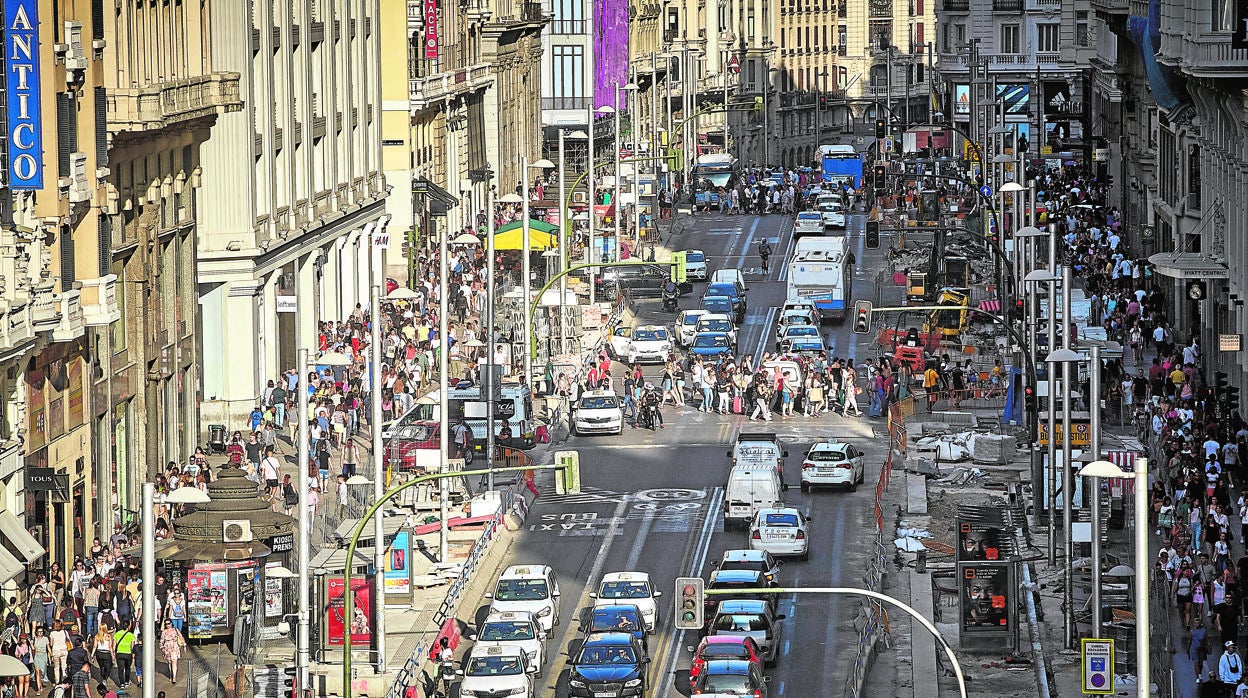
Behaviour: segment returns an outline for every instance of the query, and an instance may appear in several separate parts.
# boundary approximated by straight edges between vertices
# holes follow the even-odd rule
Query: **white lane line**
[[[656,512],[654,509],[647,509],[624,567],[623,571],[631,571],[635,570],[638,563],[647,538],[655,520]]]
[[[761,217],[755,217],[750,227],[748,235],[744,239],[744,245],[740,252],[735,255],[737,262],[733,268],[741,268],[744,263],[744,257],[748,254],[760,221]],[[735,248],[735,242],[733,247]]]
[[[766,321],[761,329],[759,340],[757,344],[755,353],[752,355],[757,359],[761,359],[763,353],[769,336],[769,334],[777,313],[777,308],[773,306],[769,310]]]
[[[709,548],[709,543],[719,516],[723,495],[723,488],[717,486],[712,493],[708,506],[708,512],[702,528],[688,576],[702,576]],[[664,658],[659,675],[662,688],[653,698],[667,698],[675,682],[671,677],[671,673],[674,669],[677,653],[682,650],[686,630],[679,630],[667,654]]]
[[[778,689],[777,691],[778,695],[784,695],[785,689],[785,683],[782,679],[778,685]]]
[[[797,239],[795,235],[790,234],[789,241],[784,255],[781,261],[781,269],[776,280],[783,282],[787,280],[788,270],[788,265],[794,251]],[[784,228],[789,224],[789,219],[786,220],[781,227],[781,235],[783,238]]]

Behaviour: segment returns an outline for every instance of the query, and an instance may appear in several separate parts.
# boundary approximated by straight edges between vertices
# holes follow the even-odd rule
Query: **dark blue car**
[[[699,307],[713,313],[727,315],[733,317],[736,322],[740,322],[736,308],[729,297],[720,295],[704,295],[701,300]]]
[[[732,303],[735,313],[740,316],[744,315],[747,305],[745,296],[741,292],[736,283],[711,283],[704,292],[704,296],[724,296],[729,298]]]
[[[620,698],[646,695],[646,670],[649,660],[640,642],[632,634],[612,632],[589,635],[576,653],[571,662],[569,677],[569,692],[571,696],[585,698]]]
[[[690,353],[693,355],[714,358],[727,354],[731,354],[732,349],[729,334],[722,332],[702,332],[695,335],[694,340],[690,347]]]

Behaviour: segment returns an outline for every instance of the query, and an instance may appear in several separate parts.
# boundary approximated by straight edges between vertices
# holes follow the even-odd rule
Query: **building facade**
[[[1110,150],[1119,154],[1112,195],[1124,209],[1130,246],[1148,260],[1172,301],[1169,314],[1176,336],[1183,341],[1196,337],[1202,348],[1204,376],[1212,384],[1218,371],[1226,374],[1229,384],[1243,388],[1248,377],[1248,360],[1242,351],[1223,350],[1218,339],[1243,335],[1246,322],[1244,303],[1248,288],[1244,275],[1233,271],[1248,265],[1248,215],[1240,204],[1248,193],[1248,146],[1243,135],[1246,113],[1242,86],[1248,77],[1248,58],[1232,44],[1243,39],[1245,24],[1234,3],[1212,3],[1197,8],[1170,0],[1096,0],[1093,5],[1110,50],[1099,52],[1093,121],[1106,124]],[[1242,394],[1238,408],[1245,409]]]
[[[242,110],[220,116],[211,139],[200,147],[199,225],[196,263],[204,356],[221,357],[203,364],[202,426],[221,424],[232,430],[241,429],[267,381],[296,366],[299,348],[316,349],[316,321],[344,319],[358,303],[368,304],[370,282],[385,275],[372,267],[371,240],[387,226],[384,209],[388,189],[381,171],[380,12],[378,0],[256,0],[215,6],[210,43],[215,69],[238,73]]]
[[[828,141],[825,136],[830,137],[832,105],[839,95],[837,30],[846,5],[826,0],[815,2],[793,0],[779,4],[779,18],[776,84],[779,92],[776,107],[779,163],[789,167],[808,164],[817,158],[817,146]]]

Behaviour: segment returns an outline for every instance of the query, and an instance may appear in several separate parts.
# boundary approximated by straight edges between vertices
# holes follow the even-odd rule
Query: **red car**
[[[435,463],[440,445],[440,424],[436,421],[416,421],[398,429],[387,445],[388,461],[400,471],[412,471],[417,469],[417,451],[427,450],[434,452],[432,457]],[[466,464],[471,464],[474,458],[475,444],[469,430],[469,448],[464,457]]]
[[[747,636],[727,634],[704,637],[695,652],[690,668],[690,688],[694,687],[707,662],[717,660],[741,660],[756,665],[761,673],[763,666],[762,657],[754,640]]]

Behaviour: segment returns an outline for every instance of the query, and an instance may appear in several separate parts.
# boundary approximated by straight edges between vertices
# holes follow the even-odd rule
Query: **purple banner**
[[[627,104],[622,100],[616,105],[616,86],[628,84],[629,66],[629,35],[628,0],[593,0],[594,6],[593,24],[595,61],[594,104],[595,109],[603,106],[624,109]]]

